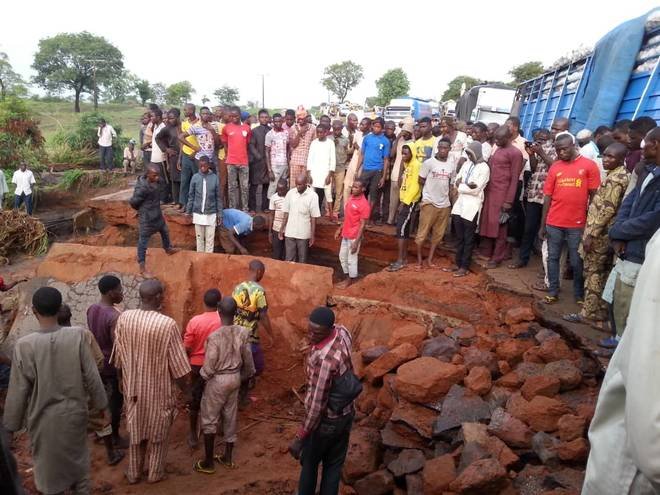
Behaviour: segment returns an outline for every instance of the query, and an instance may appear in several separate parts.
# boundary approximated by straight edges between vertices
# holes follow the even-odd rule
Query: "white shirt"
[[[581,155],[585,157],[590,159],[596,163],[599,169],[601,182],[604,181],[607,176],[607,172],[604,170],[602,163],[602,158],[600,157],[600,153],[597,146],[593,141],[589,141],[586,145],[580,147],[579,151]]]
[[[484,190],[490,178],[490,168],[484,161],[474,165],[469,159],[461,168],[456,177],[456,183],[461,178],[461,182],[458,187],[458,197],[451,211],[452,215],[457,215],[466,220],[473,221],[480,212],[484,198]],[[466,185],[472,182],[478,186],[472,189]]]
[[[107,123],[103,128],[99,127],[97,131],[97,136],[99,137],[98,142],[99,146],[107,147],[112,146],[112,139],[117,137],[116,132],[112,126]]]
[[[160,163],[165,161],[165,153],[161,150],[156,141],[156,138],[159,132],[165,128],[165,123],[161,122],[153,131],[153,137],[152,141],[153,145],[152,147],[151,162],[154,163]]]
[[[626,329],[608,366],[600,391],[589,433],[591,448],[581,495],[619,495],[623,494],[644,495],[657,494],[660,488],[660,444],[657,440],[660,436],[660,391],[657,380],[660,370],[658,351],[660,347],[660,333],[658,327],[660,312],[660,235],[659,230],[647,244],[645,261],[638,275],[627,321]]]
[[[307,162],[307,169],[311,176],[312,180],[312,187],[319,188],[324,188],[326,179],[329,172],[334,172],[336,165],[336,154],[334,141],[327,139],[324,141],[314,140],[310,145]]]
[[[312,188],[308,188],[301,195],[295,187],[289,191],[285,197],[283,207],[283,212],[288,214],[288,218],[285,230],[285,236],[289,238],[300,239],[311,239],[311,218],[316,218],[321,217],[318,202],[318,196]]]
[[[485,142],[481,143],[482,147],[482,156],[484,161],[487,162],[492,154],[493,148],[493,146],[487,141],[483,141]]]
[[[26,196],[32,193],[31,185],[36,183],[33,173],[29,170],[22,171],[19,169],[14,172],[11,182],[16,185],[15,194],[19,196],[24,193]]]

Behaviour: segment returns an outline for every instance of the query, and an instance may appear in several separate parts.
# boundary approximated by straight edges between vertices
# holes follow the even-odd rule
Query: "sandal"
[[[620,341],[613,337],[609,337],[599,341],[598,344],[601,347],[608,349],[614,349],[618,346],[619,342]]]
[[[499,263],[494,261],[490,261],[486,263],[485,268],[488,269],[495,269],[499,267]]]
[[[459,278],[467,276],[469,272],[466,270],[458,269],[453,275],[454,278]]]
[[[237,469],[238,467],[233,461],[231,462],[227,462],[223,457],[219,455],[215,455],[214,458],[218,463],[225,467],[229,469]]]
[[[547,295],[544,299],[545,304],[553,304],[557,302],[558,302],[559,298],[557,296]]]
[[[403,264],[399,262],[395,262],[388,266],[387,271],[391,272],[395,272],[401,270],[404,266]]]
[[[196,471],[200,473],[207,474],[214,474],[215,472],[215,468],[207,468],[202,465],[202,462],[203,461],[199,460],[194,464],[193,469]],[[218,457],[220,456],[216,456],[216,458]]]
[[[512,269],[520,269],[526,267],[526,264],[520,261],[513,263],[507,265],[507,268]]]
[[[444,272],[453,273],[458,271],[459,269],[456,267],[443,267],[442,270]]]

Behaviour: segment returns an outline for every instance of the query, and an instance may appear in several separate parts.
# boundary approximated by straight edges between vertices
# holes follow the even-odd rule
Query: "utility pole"
[[[261,74],[261,78],[262,94],[262,108],[265,108],[265,74]]]
[[[94,111],[98,110],[98,89],[96,79],[97,63],[101,63],[106,61],[103,59],[88,59],[85,61],[92,63],[93,89],[93,95]]]

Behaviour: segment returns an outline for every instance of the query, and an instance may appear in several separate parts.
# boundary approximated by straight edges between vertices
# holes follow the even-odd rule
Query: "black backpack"
[[[329,393],[328,404],[327,402],[328,409],[337,414],[339,414],[360,395],[363,389],[362,383],[351,369],[347,369],[343,374],[338,376],[333,379],[333,383]]]

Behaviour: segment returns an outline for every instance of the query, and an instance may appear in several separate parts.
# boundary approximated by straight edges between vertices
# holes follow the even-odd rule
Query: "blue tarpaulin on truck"
[[[604,36],[596,45],[591,63],[591,71],[587,74],[588,79],[583,81],[573,114],[577,128],[595,129],[604,123],[610,123],[615,120],[618,109],[627,87],[645,32],[645,22],[649,13],[621,24]]]

